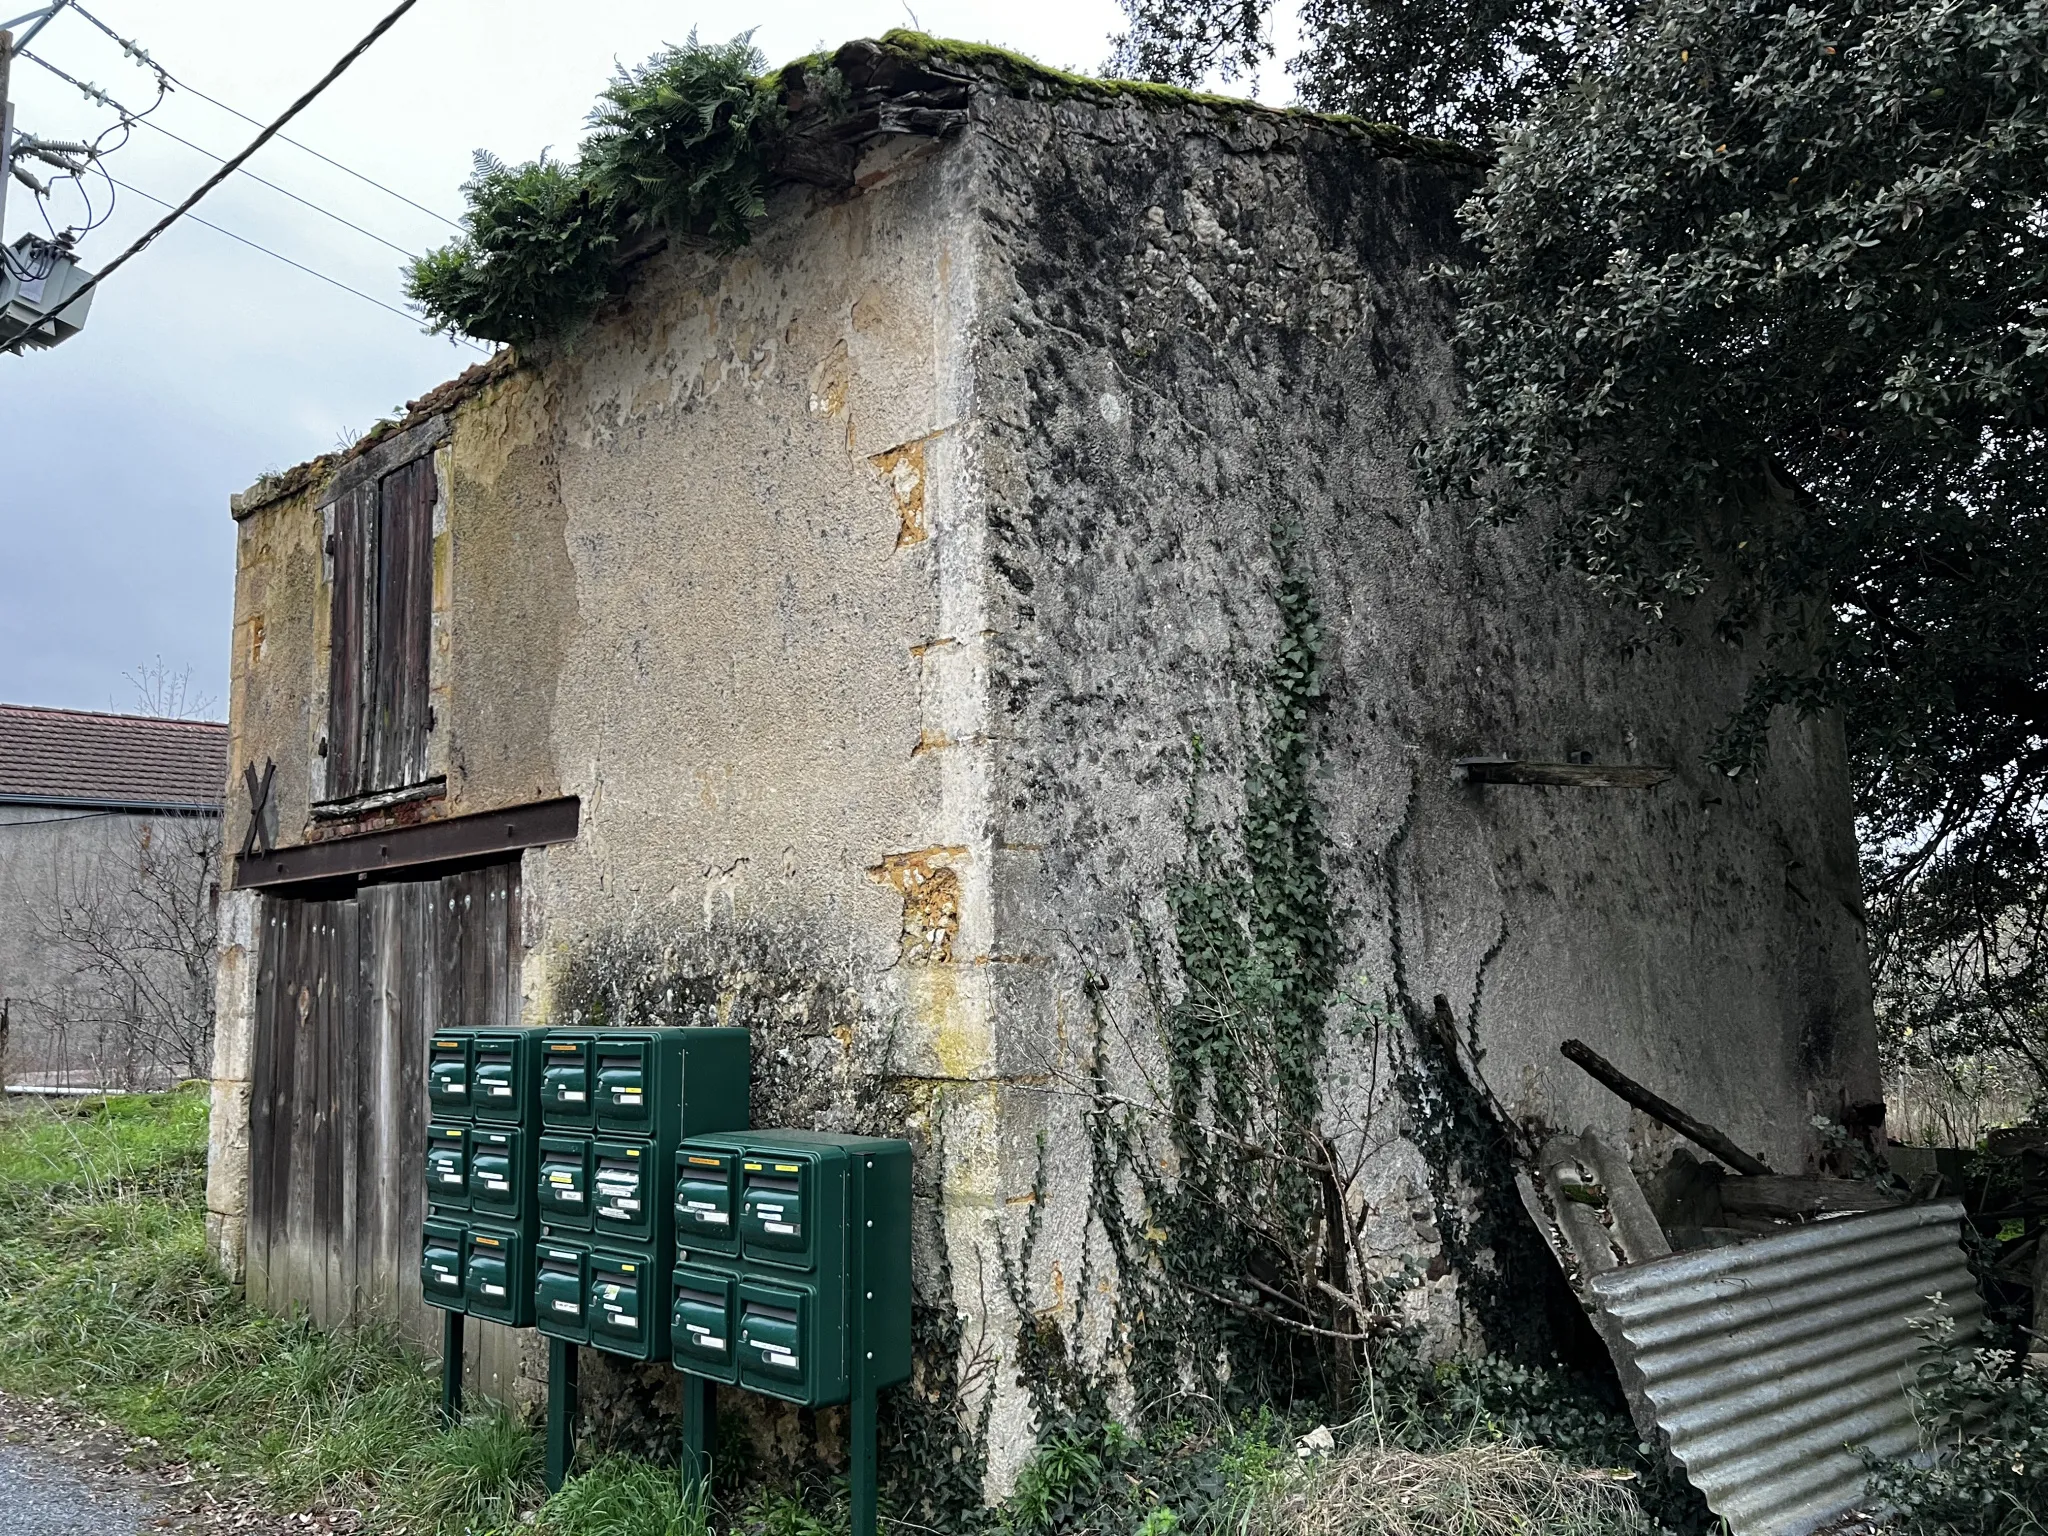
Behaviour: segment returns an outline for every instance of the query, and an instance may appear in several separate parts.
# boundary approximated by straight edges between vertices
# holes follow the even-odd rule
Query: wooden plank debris
[[[1764,1177],[1775,1172],[1761,1159],[1743,1150],[1721,1131],[1686,1113],[1625,1075],[1583,1043],[1574,1039],[1563,1042],[1560,1052],[1625,1101],[1722,1159],[1739,1173]]]
[[[1467,783],[1556,786],[1560,787],[1646,789],[1673,778],[1673,768],[1657,765],[1607,764],[1476,758],[1462,758],[1454,765],[1461,780]]]

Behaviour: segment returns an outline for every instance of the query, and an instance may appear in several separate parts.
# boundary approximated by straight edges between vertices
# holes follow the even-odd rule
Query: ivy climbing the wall
[[[1283,527],[1276,531],[1278,636],[1245,723],[1241,813],[1215,807],[1206,750],[1196,741],[1183,859],[1163,892],[1170,934],[1141,930],[1151,1025],[1126,1066],[1110,1062],[1123,1033],[1111,1018],[1106,983],[1089,979],[1098,1023],[1089,1084],[1094,1226],[1118,1275],[1115,1344],[1125,1353],[1136,1400],[1168,1408],[1192,1390],[1234,1410],[1266,1402],[1350,1398],[1369,1339],[1386,1326],[1388,1282],[1368,1272],[1354,1187],[1365,1161],[1386,1142],[1368,1121],[1378,1085],[1351,1092],[1350,1063],[1379,1061],[1386,1010],[1361,1004],[1341,983],[1337,909],[1324,859],[1325,837],[1311,787],[1320,684],[1318,606],[1292,537]],[[1044,1394],[1061,1379],[1043,1338],[1020,1345]],[[1069,1389],[1068,1413],[1094,1406],[1090,1392]],[[1135,1095],[1122,1080],[1128,1072],[1144,1082]]]

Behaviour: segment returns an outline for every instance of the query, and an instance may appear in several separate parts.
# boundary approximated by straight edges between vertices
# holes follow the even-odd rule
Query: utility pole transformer
[[[91,277],[77,262],[67,240],[51,241],[26,233],[10,248],[0,238],[0,354],[51,347],[77,333],[89,313],[91,295],[88,290],[79,303],[71,300]],[[9,84],[12,56],[50,21],[66,1],[57,2],[14,19],[0,30],[0,236],[4,236],[4,220],[8,187],[15,178],[14,164],[15,134]],[[17,42],[12,26],[29,23]]]

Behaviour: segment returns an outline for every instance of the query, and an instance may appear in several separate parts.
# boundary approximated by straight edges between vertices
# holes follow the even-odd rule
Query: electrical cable
[[[319,96],[408,12],[419,0],[402,0],[319,79],[239,152],[106,266],[83,283],[48,319],[52,323],[143,250],[237,169]]]
[[[49,193],[59,179],[54,177],[50,187],[32,187],[37,193],[37,207],[52,238],[68,246],[112,216],[114,201],[110,179],[110,195],[105,210],[96,213],[83,181],[88,171],[107,177],[100,160],[126,146],[135,122],[143,122],[163,104],[169,89],[167,79],[157,71],[157,98],[148,109],[137,112],[122,105],[104,91],[65,72],[19,44],[10,53],[30,60],[74,86],[90,99],[117,112],[119,120],[95,136],[83,149],[84,165],[38,157],[61,167],[86,207],[86,222],[68,226],[60,233],[50,215]],[[33,137],[17,129],[16,138],[26,145],[21,152],[36,155]],[[119,133],[120,141],[108,149],[105,141]]]
[[[68,7],[102,32],[129,53],[188,93],[254,126],[261,126],[260,121],[207,94],[169,71],[133,41],[122,37],[106,24],[73,1]],[[456,230],[463,228],[459,222],[406,196],[362,173],[287,135],[279,134],[278,138]]]
[[[322,281],[374,304],[417,325],[421,317],[401,309],[229,229],[209,221],[192,212],[185,215],[190,220],[295,268]],[[174,207],[171,203],[127,182],[109,177],[122,189],[164,208]],[[489,351],[467,338],[456,338],[482,351]]]
[[[26,58],[85,93],[88,97],[114,109],[126,119],[142,123],[178,143],[219,163],[224,163],[225,157],[206,149],[153,121],[145,114],[133,113],[98,88],[76,78],[52,63],[25,49],[17,49],[16,56]],[[416,253],[306,198],[243,168],[240,174],[409,258],[416,257]]]
[[[460,222],[403,194],[298,140],[279,134],[279,139],[337,169],[458,231],[465,228]],[[259,121],[203,92],[179,76],[169,75],[176,87],[248,123],[255,124]]]

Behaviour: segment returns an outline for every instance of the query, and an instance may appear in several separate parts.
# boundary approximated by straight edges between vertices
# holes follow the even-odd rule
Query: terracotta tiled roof
[[[222,723],[5,705],[0,705],[0,800],[148,807],[220,806],[228,771],[228,728]]]

